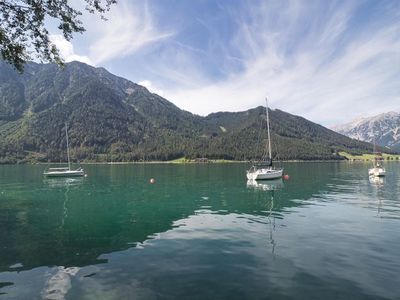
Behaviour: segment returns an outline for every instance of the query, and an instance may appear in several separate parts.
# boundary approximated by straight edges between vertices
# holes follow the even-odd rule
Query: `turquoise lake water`
[[[400,162],[386,163],[387,177],[380,180],[370,180],[367,175],[368,163],[324,163],[285,163],[285,170],[290,176],[290,180],[258,183],[247,182],[245,174],[247,164],[170,165],[166,164],[102,165],[83,165],[89,177],[74,179],[45,179],[42,175],[45,165],[0,166],[0,299],[400,299]],[[155,184],[149,184],[149,178],[155,178]]]

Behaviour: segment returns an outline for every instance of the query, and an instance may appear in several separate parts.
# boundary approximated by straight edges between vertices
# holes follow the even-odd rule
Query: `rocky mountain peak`
[[[379,145],[391,148],[391,149],[400,150],[400,112],[389,112],[370,117],[356,119],[349,123],[337,126],[332,129],[337,132],[362,141],[372,142],[374,141]]]

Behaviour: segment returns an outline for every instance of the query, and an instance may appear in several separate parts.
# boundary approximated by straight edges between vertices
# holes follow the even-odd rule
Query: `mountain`
[[[346,124],[337,126],[333,129],[337,132],[358,140],[370,142],[372,143],[375,139],[376,144],[399,151],[400,149],[400,113],[394,112],[387,112],[389,113],[384,113],[368,118],[360,118]]]
[[[130,81],[112,74],[103,68],[95,68],[79,62],[68,63],[62,70],[55,65],[28,63],[23,74],[19,74],[9,65],[0,61],[0,162],[7,163],[34,161],[66,161],[66,145],[64,133],[65,124],[67,124],[70,141],[71,154],[74,159],[90,161],[115,161],[168,160],[185,156],[190,158],[202,157],[244,160],[263,156],[267,130],[261,130],[261,124],[265,124],[265,109],[260,107],[237,113],[221,112],[201,117],[182,110],[167,100]],[[372,150],[370,144],[351,139],[300,117],[289,114],[279,110],[270,110],[274,154],[281,159],[342,159],[336,153],[343,150],[352,153],[361,153]]]

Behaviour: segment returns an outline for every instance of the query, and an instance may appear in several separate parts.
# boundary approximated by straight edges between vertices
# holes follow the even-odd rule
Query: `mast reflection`
[[[266,196],[267,194],[266,201],[267,199],[266,205],[268,212],[267,216],[269,228],[269,242],[271,245],[271,250],[272,254],[275,254],[275,249],[277,244],[274,238],[274,233],[276,228],[274,208],[274,203],[275,191],[276,191],[284,187],[283,180],[281,179],[274,180],[265,181],[247,180],[247,187],[262,191],[267,191]],[[270,197],[267,196],[270,195]]]
[[[378,200],[377,209],[377,213],[376,217],[382,218],[381,214],[382,210],[382,203],[381,190],[384,186],[385,181],[383,177],[371,176],[369,178],[369,182],[376,187],[376,196]]]

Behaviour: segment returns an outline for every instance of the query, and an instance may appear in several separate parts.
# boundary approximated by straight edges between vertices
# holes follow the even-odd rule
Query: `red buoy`
[[[285,180],[289,180],[290,178],[288,174],[284,174],[286,175],[283,175],[283,179]]]

